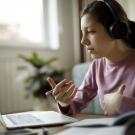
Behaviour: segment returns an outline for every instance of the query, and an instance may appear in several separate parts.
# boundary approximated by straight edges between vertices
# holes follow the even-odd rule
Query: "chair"
[[[85,74],[87,71],[90,64],[91,63],[81,63],[83,64],[78,64],[73,67],[72,74],[72,78],[74,82],[76,85],[77,86],[79,86],[81,83],[85,75]],[[86,113],[97,114],[103,114],[103,110],[102,110],[100,105],[98,96],[96,96],[89,104],[83,111],[82,109],[82,113]]]

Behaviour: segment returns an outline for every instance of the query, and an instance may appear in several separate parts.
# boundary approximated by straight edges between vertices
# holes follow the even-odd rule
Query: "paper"
[[[113,124],[116,120],[116,118],[99,118],[97,119],[86,119],[79,121],[69,124],[65,125],[68,126],[77,126],[86,127],[90,126],[88,127],[93,126],[91,127],[95,126],[93,127],[97,126],[95,127],[100,126],[112,126]]]
[[[93,128],[79,127],[73,127],[65,130],[59,133],[55,134],[56,135],[76,135],[74,134],[81,135],[124,135],[125,127],[123,126],[119,126],[115,127],[111,127],[97,128]]]

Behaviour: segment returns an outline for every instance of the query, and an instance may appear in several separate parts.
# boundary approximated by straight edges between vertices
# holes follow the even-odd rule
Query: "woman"
[[[80,87],[76,88],[75,84],[71,81],[65,79],[56,85],[53,79],[49,78],[48,80],[53,89],[53,94],[55,98],[58,103],[59,108],[61,112],[67,115],[70,115],[78,113],[87,106],[90,101],[98,94],[99,95],[100,103],[105,113],[109,115],[114,115],[121,114],[126,112],[135,110],[135,65],[135,49],[134,51],[135,46],[135,42],[133,38],[135,34],[135,26],[134,22],[129,21],[126,14],[121,6],[115,0],[109,1],[95,1],[87,5],[87,7],[83,10],[81,18],[81,22],[82,38],[81,42],[87,49],[90,54],[94,60],[90,66]]]

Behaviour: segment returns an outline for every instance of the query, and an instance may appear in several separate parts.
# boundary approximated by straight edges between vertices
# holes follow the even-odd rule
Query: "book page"
[[[79,127],[73,127],[65,130],[61,132],[56,134],[57,135],[76,135],[74,134],[81,135],[124,135],[125,129],[125,127],[123,126],[118,126],[116,127],[109,127],[97,128],[93,128]]]
[[[89,126],[93,127],[104,126],[112,126],[113,124],[116,120],[116,118],[100,118],[96,119],[86,119],[79,121],[69,124],[65,125],[68,126],[76,126],[77,128],[77,126],[81,127],[85,127]]]

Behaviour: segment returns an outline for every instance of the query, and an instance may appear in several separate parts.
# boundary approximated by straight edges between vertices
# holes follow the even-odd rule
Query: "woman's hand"
[[[123,97],[123,93],[125,89],[125,85],[121,85],[118,90],[117,92],[112,93],[104,95],[104,111],[106,115],[114,115],[118,113],[118,109],[121,103]]]
[[[71,81],[69,81],[65,79],[60,82],[61,83],[56,84],[52,78],[50,77],[47,78],[47,79],[53,90],[53,93],[52,93],[58,103],[62,106],[68,106],[70,104],[76,93],[77,89],[75,86],[75,84]]]

